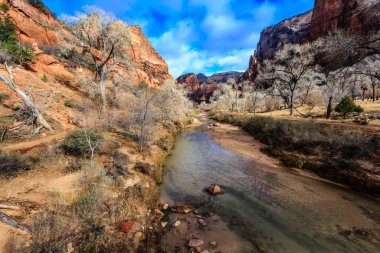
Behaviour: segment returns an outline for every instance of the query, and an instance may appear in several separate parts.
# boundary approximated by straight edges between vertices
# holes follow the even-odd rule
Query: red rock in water
[[[219,185],[215,184],[213,185],[211,185],[208,189],[208,190],[211,194],[216,195],[220,193],[221,193],[221,187]]]
[[[207,222],[203,219],[199,218],[201,219],[198,219],[198,223],[203,226],[206,226],[207,224]]]
[[[119,226],[120,231],[126,234],[130,234],[129,233],[133,227],[134,224],[132,222],[124,221],[125,222],[121,222]]]
[[[190,213],[193,209],[191,206],[187,205],[176,205],[178,206],[174,206],[170,209],[174,212],[179,213],[186,214]]]
[[[192,247],[190,248],[202,246],[204,243],[204,241],[200,239],[190,239],[188,243],[188,247]]]

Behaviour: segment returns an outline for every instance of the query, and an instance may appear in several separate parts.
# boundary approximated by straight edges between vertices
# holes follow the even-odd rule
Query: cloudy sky
[[[132,25],[140,25],[152,44],[168,63],[171,74],[176,77],[184,73],[192,72],[209,74],[226,71],[244,71],[247,67],[250,56],[253,52],[259,39],[260,31],[267,26],[275,24],[286,18],[305,12],[312,9],[314,0],[167,0],[163,1],[151,0],[48,0],[43,1],[59,16],[63,14],[73,15],[76,11],[81,11],[83,6],[94,5],[114,14],[119,18]]]

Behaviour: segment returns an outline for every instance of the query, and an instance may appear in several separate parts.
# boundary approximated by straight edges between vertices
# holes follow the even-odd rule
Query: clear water
[[[267,168],[259,163],[223,147],[211,139],[206,127],[202,126],[187,130],[178,136],[175,148],[166,163],[166,174],[161,188],[162,199],[171,203],[184,203],[191,204],[204,210],[211,210],[216,212],[242,240],[249,240],[252,244],[252,251],[257,252],[287,252],[291,253],[304,252],[366,252],[371,253],[380,252],[380,205],[378,201],[363,195],[355,193],[344,187],[313,178],[302,176],[289,169],[283,168]],[[217,183],[222,186],[223,194],[213,197],[206,194],[203,189],[213,183]]]

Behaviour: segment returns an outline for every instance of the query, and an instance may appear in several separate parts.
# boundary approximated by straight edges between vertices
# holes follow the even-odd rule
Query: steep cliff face
[[[283,45],[287,43],[300,43],[304,41],[312,41],[327,35],[330,32],[337,29],[343,29],[350,32],[366,32],[369,30],[380,30],[380,0],[316,0],[313,10],[297,16],[285,20],[276,25],[266,28],[262,32],[255,54],[251,57],[248,70],[244,74],[243,79],[253,81],[257,75],[257,71],[261,63],[266,59],[273,57],[274,53]]]
[[[16,26],[17,32],[21,41],[31,45],[37,51],[42,48],[51,47],[53,48],[65,43],[64,37],[73,36],[63,26],[50,15],[45,14],[40,10],[32,6],[24,0],[0,0],[1,3],[7,3],[10,9],[5,13],[0,13],[0,17],[8,17]],[[145,82],[149,85],[155,87],[162,83],[165,79],[173,79],[169,73],[167,64],[163,58],[156,51],[142,32],[140,27],[136,26],[129,26],[128,29],[130,35],[132,47],[126,49],[126,54],[128,54],[133,66],[124,72],[128,74],[128,78],[132,84],[137,84],[141,82]]]
[[[265,60],[270,58],[274,56],[275,52],[285,44],[288,43],[299,43],[309,34],[311,27],[311,22],[313,11],[308,11],[308,12],[301,14],[285,20],[273,26],[265,28],[261,33],[260,39],[257,46],[256,50],[253,56],[251,56],[248,69],[243,75],[243,79],[253,81],[256,77],[259,64]]]
[[[266,28],[261,32],[260,40],[257,46],[255,54],[255,58],[260,62],[266,59],[273,57],[275,52],[283,45],[287,43],[298,43],[307,36],[310,30],[311,26],[311,21],[313,13],[312,10],[308,12],[304,13],[285,20],[276,25]]]
[[[176,79],[177,83],[182,85],[189,93],[193,93],[197,91],[200,87],[200,84],[197,77],[194,73],[190,73],[182,75]]]
[[[311,29],[309,37],[310,40],[314,40],[322,36],[326,35],[331,31],[337,29],[342,29],[354,32],[365,32],[372,29],[376,30],[380,29],[380,2],[377,0],[316,0],[311,24]]]

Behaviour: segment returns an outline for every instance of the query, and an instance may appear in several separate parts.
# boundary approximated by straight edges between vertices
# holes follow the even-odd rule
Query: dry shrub
[[[0,151],[0,176],[3,177],[13,177],[17,175],[19,173],[30,169],[32,164],[32,162],[27,158],[17,153],[11,152]]]

